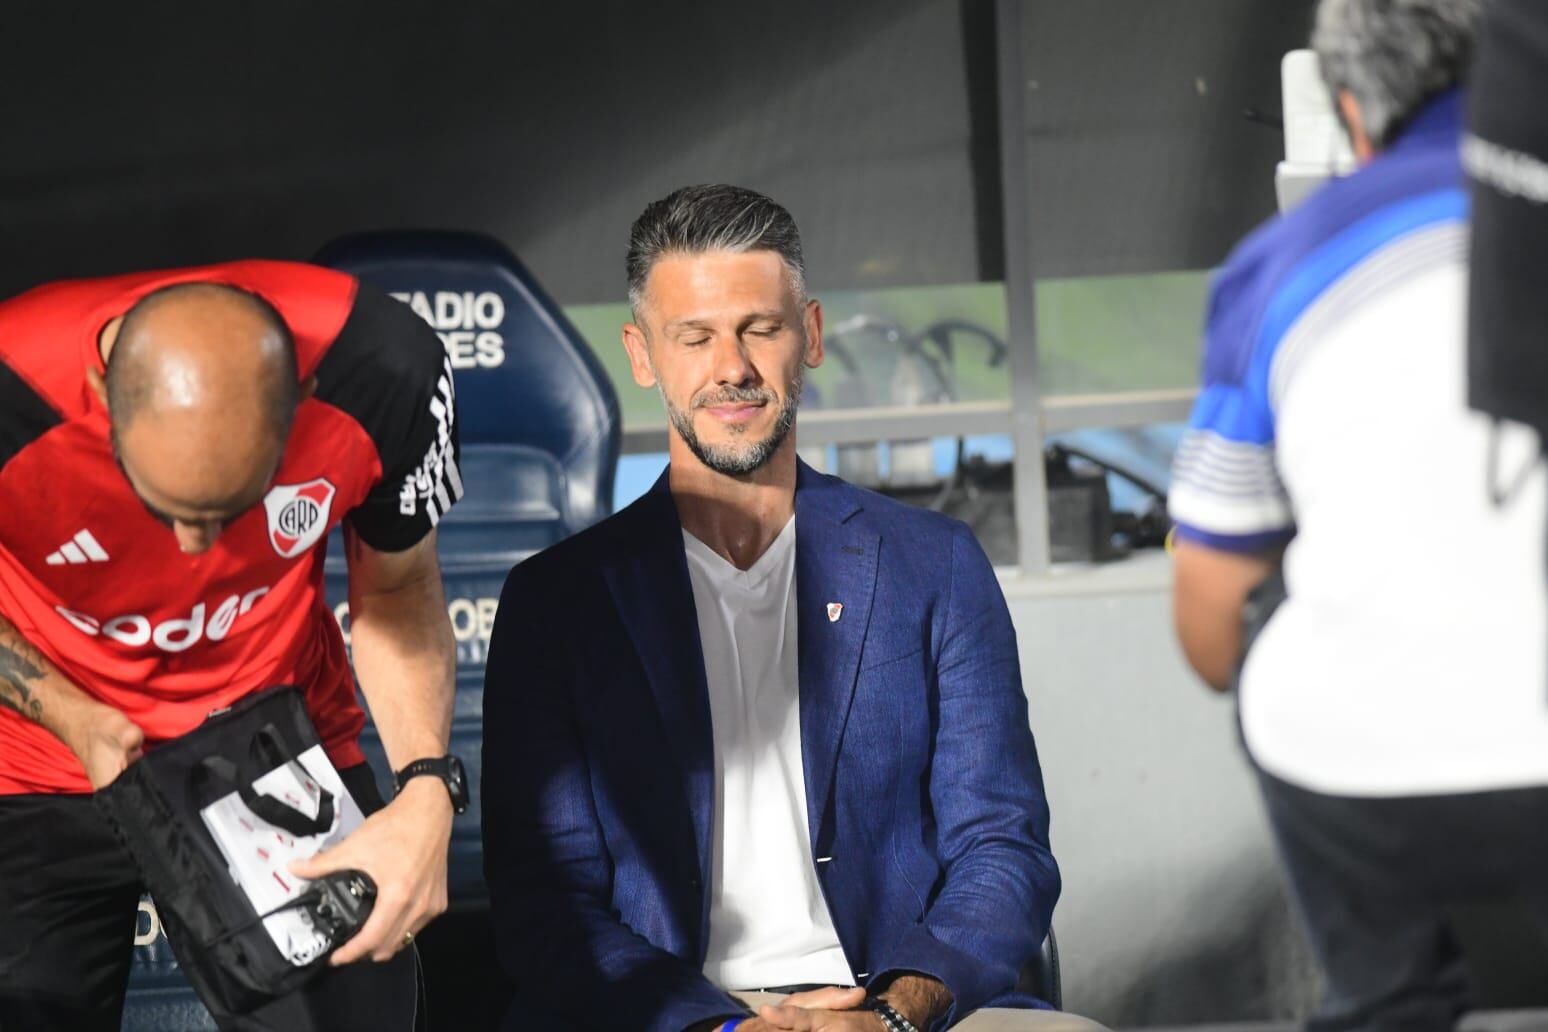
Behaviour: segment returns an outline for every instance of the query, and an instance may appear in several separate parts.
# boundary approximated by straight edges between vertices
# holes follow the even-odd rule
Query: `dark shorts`
[[[119,1032],[142,888],[136,867],[86,795],[0,795],[0,1030]],[[374,1032],[422,1028],[423,1005],[415,952],[411,948],[384,965],[367,961],[325,973],[307,987],[247,1015],[214,1014],[222,1030],[294,1032]],[[369,767],[362,765],[342,770],[341,777],[366,814],[384,805]],[[167,929],[174,951],[178,951],[177,929]]]
[[[1309,1028],[1321,1030],[1373,1029],[1448,1030],[1472,1003],[1470,976],[1457,935],[1459,918],[1482,909],[1520,914],[1539,940],[1548,923],[1548,788],[1392,798],[1358,798],[1324,795],[1291,785],[1259,770],[1261,788],[1294,899],[1325,978],[1325,995]],[[1534,944],[1539,958],[1548,959],[1546,940]]]

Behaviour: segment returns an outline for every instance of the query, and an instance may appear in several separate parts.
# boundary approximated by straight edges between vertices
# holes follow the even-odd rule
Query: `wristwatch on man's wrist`
[[[451,798],[455,813],[460,815],[468,809],[469,797],[465,772],[461,762],[455,755],[449,754],[443,757],[417,759],[394,773],[395,789],[400,792],[407,781],[418,776],[435,776],[444,783]]]

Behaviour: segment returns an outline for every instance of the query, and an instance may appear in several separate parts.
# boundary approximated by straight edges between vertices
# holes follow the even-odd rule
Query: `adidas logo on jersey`
[[[108,561],[110,557],[94,537],[88,529],[82,529],[56,551],[48,555],[45,560],[48,565],[82,564]]]

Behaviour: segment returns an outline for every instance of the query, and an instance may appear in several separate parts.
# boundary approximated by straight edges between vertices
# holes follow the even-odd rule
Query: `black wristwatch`
[[[399,793],[407,781],[420,775],[430,775],[440,778],[447,787],[456,815],[464,814],[469,804],[469,796],[464,768],[460,760],[455,755],[449,754],[443,757],[418,759],[408,764],[394,774],[395,788]]]

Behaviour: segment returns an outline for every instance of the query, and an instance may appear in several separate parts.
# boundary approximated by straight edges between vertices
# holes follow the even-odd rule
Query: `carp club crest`
[[[292,558],[304,552],[319,541],[328,528],[331,504],[335,494],[335,487],[327,479],[319,478],[299,485],[275,485],[264,498],[270,542],[282,558]]]

